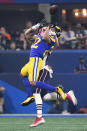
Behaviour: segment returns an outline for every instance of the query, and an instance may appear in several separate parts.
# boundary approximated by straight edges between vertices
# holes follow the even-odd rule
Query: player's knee
[[[36,81],[30,81],[30,85],[34,87],[36,86]]]
[[[24,68],[22,68],[20,72],[20,76],[23,77],[25,76]]]
[[[20,76],[23,77],[24,77],[22,73],[20,71]]]
[[[44,101],[50,101],[51,100],[51,96],[50,93],[47,93],[43,98]]]

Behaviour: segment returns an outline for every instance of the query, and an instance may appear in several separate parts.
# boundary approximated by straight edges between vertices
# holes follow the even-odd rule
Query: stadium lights
[[[85,9],[82,9],[82,16],[86,17],[87,15],[87,9],[83,8]]]
[[[75,17],[87,17],[87,9],[85,8],[81,9],[74,9],[73,12]]]
[[[75,16],[78,17],[79,16],[79,12],[75,12]]]
[[[79,17],[79,10],[77,9],[75,9],[73,10],[75,17]]]
[[[63,16],[64,15],[66,14],[66,10],[64,8],[62,11]]]

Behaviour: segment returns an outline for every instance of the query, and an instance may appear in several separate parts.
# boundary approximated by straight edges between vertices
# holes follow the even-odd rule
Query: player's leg
[[[43,105],[41,95],[43,98],[44,93],[46,92],[47,94],[46,90],[43,90],[39,88],[36,88],[36,92],[34,93],[36,106],[37,112],[37,116],[34,121],[33,124],[30,125],[30,127],[33,127],[43,123],[45,123],[45,121],[43,117],[42,116],[42,103]],[[42,69],[39,74],[38,82],[39,81],[45,81],[46,80],[48,75],[47,76],[48,73],[49,72],[44,69]]]
[[[56,95],[59,95],[55,92],[51,92],[53,93],[47,93],[43,98],[44,101],[48,101],[57,100],[58,96]]]
[[[34,87],[43,88],[47,90],[49,90],[53,92],[56,92],[60,94],[63,100],[67,99],[66,98],[66,97],[63,91],[60,86],[56,87],[46,84],[47,83],[37,81],[39,76],[40,69],[42,68],[43,64],[43,60],[41,58],[37,57],[31,57],[30,59],[28,71],[29,77],[30,85]]]
[[[34,127],[39,125],[45,123],[45,121],[43,117],[42,116],[42,99],[40,93],[35,93],[34,96],[35,96],[35,100],[37,112],[37,116],[34,121],[33,124],[30,125],[30,127]]]
[[[67,99],[73,103],[75,105],[77,105],[77,99],[74,93],[75,92],[71,90],[67,93],[66,94],[66,99]]]
[[[59,97],[57,93],[55,92],[51,92],[53,93],[47,93],[43,98],[44,101],[48,101],[57,100]],[[75,105],[77,105],[77,100],[73,91],[71,90],[67,93],[65,93],[66,97],[66,99],[67,99],[73,103]]]
[[[21,76],[22,81],[28,93],[28,97],[27,101],[22,102],[21,105],[24,106],[25,106],[33,102],[34,100],[34,96],[33,96],[31,88],[30,83],[28,79],[28,72],[27,72],[29,65],[29,63],[27,63],[21,70],[20,74]]]
[[[26,87],[28,94],[27,100],[22,102],[21,105],[24,106],[25,106],[33,102],[34,102],[34,96],[33,96],[30,84],[28,80],[28,77],[23,77],[22,80],[24,83],[25,88]]]
[[[31,82],[36,81],[38,78],[40,69],[42,68],[43,62],[41,58],[35,57],[31,57],[29,62],[26,67],[27,68],[22,69],[21,71],[23,75],[24,69],[28,70],[27,71],[28,79],[27,78],[27,83],[29,83],[28,86],[30,83]],[[22,104],[22,105],[26,105],[30,104],[31,101],[32,103],[32,98],[34,101],[34,96],[29,96]],[[31,90],[31,85],[30,88]]]
[[[37,118],[41,118],[42,116],[42,103],[43,105],[41,96],[40,91],[42,89],[38,88],[35,88],[35,92],[34,93],[36,106],[37,112]],[[39,74],[38,81],[41,81],[44,74],[43,70],[41,70]],[[32,124],[34,125],[38,124],[36,123]]]
[[[42,99],[40,93],[40,89],[39,88],[35,88],[35,93],[34,94],[36,106],[37,112],[37,116],[34,122],[32,122],[34,123],[29,126],[32,127],[33,127],[43,123],[45,123],[45,121],[42,116]],[[35,60],[38,61],[37,64],[38,62],[38,66],[35,62],[34,66],[33,71],[33,79],[35,82],[36,80],[37,82],[38,76],[40,81],[43,75],[42,71],[41,73],[40,70],[42,67],[42,61],[39,57],[38,59]],[[39,75],[40,72],[40,77]],[[36,68],[36,66],[37,66],[37,67]],[[38,73],[35,73],[36,72]]]
[[[41,100],[46,93],[47,95],[47,90],[38,88],[36,88],[36,93],[33,94],[37,96],[36,99],[36,103],[37,113],[37,117],[39,117],[39,113],[41,118],[42,116],[42,104]],[[49,76],[49,71],[44,68],[41,70],[40,71],[38,81],[48,82],[46,81],[49,79],[50,75]]]
[[[59,93],[63,100],[66,100],[66,96],[62,89],[62,87],[60,85],[56,87],[50,85],[40,81],[41,82],[38,81],[34,82],[36,81],[32,82],[32,84],[30,81],[31,86],[33,86],[43,89],[49,90],[50,91]]]

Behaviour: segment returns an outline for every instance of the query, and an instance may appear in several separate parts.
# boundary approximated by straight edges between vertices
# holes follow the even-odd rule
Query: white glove
[[[53,78],[53,70],[51,68],[50,69],[48,65],[44,66],[43,69],[46,69],[48,71],[49,71],[50,78]]]
[[[32,30],[36,30],[40,27],[40,23],[37,24],[31,27]]]

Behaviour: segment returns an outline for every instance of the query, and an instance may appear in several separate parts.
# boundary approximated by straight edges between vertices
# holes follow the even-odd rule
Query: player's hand
[[[61,32],[61,28],[59,26],[55,26],[55,31],[57,32]]]
[[[59,26],[55,26],[55,31],[58,38],[61,36],[61,28]]]
[[[58,26],[54,24],[50,24],[50,26],[48,27],[56,29],[55,30],[56,36],[59,38],[61,35],[61,28]]]
[[[59,39],[61,35],[61,33],[58,33],[56,35]]]
[[[61,28],[55,24],[50,24],[49,26],[50,28],[54,28],[56,32],[61,32]]]
[[[40,26],[40,23],[38,23],[30,28],[33,30],[37,30]]]

